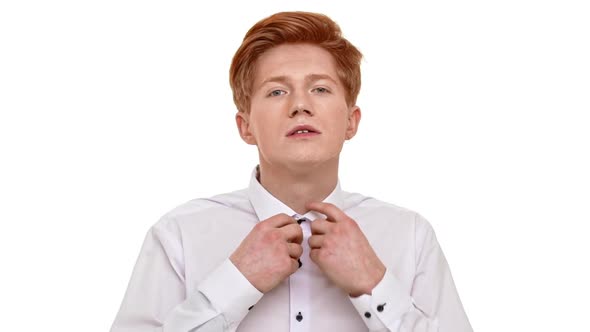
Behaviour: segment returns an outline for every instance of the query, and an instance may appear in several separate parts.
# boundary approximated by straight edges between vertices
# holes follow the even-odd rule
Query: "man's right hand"
[[[301,227],[294,218],[286,214],[278,214],[258,223],[241,243],[234,253],[230,256],[230,260],[249,281],[255,287],[261,292],[265,293],[271,290],[287,277],[294,273],[299,267],[298,260],[303,252],[302,243],[303,235]]]

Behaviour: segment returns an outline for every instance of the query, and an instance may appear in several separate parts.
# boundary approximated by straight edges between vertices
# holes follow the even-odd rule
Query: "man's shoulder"
[[[412,209],[400,206],[381,199],[353,192],[344,192],[344,212],[353,214],[360,217],[369,216],[377,216],[382,222],[397,222],[402,224],[411,225],[416,229],[429,231],[433,228],[428,220],[420,213]]]
[[[198,220],[198,217],[220,213],[227,211],[232,211],[241,210],[248,213],[252,208],[248,198],[247,189],[241,189],[230,192],[219,194],[209,197],[195,198],[176,206],[164,214],[154,226],[157,227],[166,227],[171,223],[179,224],[186,220]]]
[[[379,211],[391,214],[401,215],[413,218],[419,214],[412,210],[381,199],[370,196],[368,196],[355,192],[343,192],[344,200],[344,210],[351,209],[355,209],[371,211]]]

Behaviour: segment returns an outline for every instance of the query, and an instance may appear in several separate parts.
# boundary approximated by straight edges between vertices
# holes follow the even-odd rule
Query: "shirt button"
[[[255,306],[253,305],[249,307],[248,310],[250,310]]]
[[[371,313],[369,312],[365,312],[364,316],[367,318],[370,318],[371,317]]]
[[[387,304],[385,303],[382,304],[377,306],[377,311],[382,312],[384,310],[384,306]]]
[[[306,220],[305,218],[300,218],[302,219],[298,219],[297,222],[299,224],[300,224]]]
[[[302,314],[300,313],[302,312],[299,312],[296,317],[296,320],[299,322],[301,322],[303,318]]]

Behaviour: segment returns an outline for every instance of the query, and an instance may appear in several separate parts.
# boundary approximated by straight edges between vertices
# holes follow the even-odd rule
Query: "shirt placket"
[[[303,240],[302,242],[303,252],[300,258],[300,264],[298,271],[291,275],[289,279],[290,301],[290,332],[298,332],[309,331],[311,314],[310,301],[311,297],[310,290],[311,283],[310,272],[311,262],[309,256],[309,247],[307,241],[311,235],[310,222],[309,220],[299,215],[294,215],[294,218],[298,219],[298,223],[302,226]]]

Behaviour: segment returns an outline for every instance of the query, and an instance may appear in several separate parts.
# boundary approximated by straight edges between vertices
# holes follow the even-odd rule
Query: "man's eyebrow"
[[[291,80],[286,76],[274,76],[266,79],[261,82],[260,85],[261,86],[267,83],[271,82],[286,83],[287,83]]]
[[[331,81],[335,84],[339,83],[329,75],[327,74],[310,74],[305,77],[305,81],[310,82],[318,81],[323,79]],[[284,75],[279,75],[281,76],[276,76],[270,77],[264,80],[260,83],[260,86],[270,82],[284,83],[288,83],[292,80],[290,78]]]
[[[306,81],[311,82],[317,81],[322,79],[331,81],[335,84],[338,84],[338,82],[328,74],[311,74],[306,76]]]

